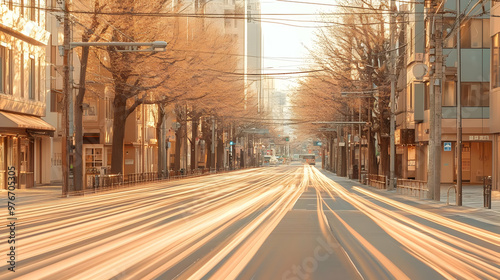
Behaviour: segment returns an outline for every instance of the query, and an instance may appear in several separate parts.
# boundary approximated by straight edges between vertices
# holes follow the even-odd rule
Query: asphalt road
[[[11,250],[6,238],[0,245],[0,250],[5,259],[0,270],[0,279],[266,279],[500,279],[500,225],[476,223],[451,219],[436,212],[404,203],[348,182],[310,166],[292,165],[238,171],[178,181],[153,183],[147,186],[90,196],[65,199],[48,199],[38,202],[30,198],[29,203],[16,205],[15,272],[9,271],[8,254]],[[9,237],[9,227],[1,227],[0,236]],[[0,217],[8,224],[6,209]]]

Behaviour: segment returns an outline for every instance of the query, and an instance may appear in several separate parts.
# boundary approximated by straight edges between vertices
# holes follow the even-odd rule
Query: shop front
[[[463,183],[482,184],[484,177],[492,175],[493,167],[493,144],[491,135],[469,135],[467,134],[463,136],[462,147],[462,164],[461,168],[462,180]],[[458,161],[456,139],[451,136],[442,142],[441,157],[441,161],[442,165],[441,170],[441,181],[444,183],[452,183],[457,181],[457,175]]]
[[[17,188],[30,188],[35,186],[37,182],[41,181],[41,173],[44,172],[41,156],[43,147],[42,144],[42,139],[53,136],[55,128],[38,117],[7,112],[0,111],[0,189],[6,189],[7,185],[7,171],[9,167],[15,169],[16,175]]]

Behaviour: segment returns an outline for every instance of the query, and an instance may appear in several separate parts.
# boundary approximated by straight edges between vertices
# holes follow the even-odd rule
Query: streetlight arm
[[[106,46],[125,47],[129,48],[125,50],[117,50],[120,52],[142,52],[146,51],[151,52],[151,51],[156,52],[161,52],[165,51],[167,46],[167,42],[163,41],[156,41],[152,42],[70,42],[70,48],[89,46]],[[144,47],[142,46],[151,47],[147,49],[139,50],[139,47]]]

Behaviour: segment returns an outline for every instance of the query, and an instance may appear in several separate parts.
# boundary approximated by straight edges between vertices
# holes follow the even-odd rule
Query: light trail
[[[49,202],[29,205],[19,209],[19,226],[24,234],[18,238],[18,249],[23,252],[15,279],[108,279],[118,275],[124,279],[154,279],[178,265],[200,248],[224,245],[225,250],[219,250],[217,256],[209,255],[211,259],[204,263],[196,262],[192,267],[202,265],[206,268],[199,273],[210,271],[228,256],[234,255],[233,251],[245,248],[251,251],[258,247],[279,222],[286,211],[300,195],[304,187],[295,187],[303,176],[302,166],[294,169],[266,169],[238,171],[224,176],[214,175],[188,180],[153,184],[148,187],[67,200],[61,199],[62,204],[54,205]],[[244,220],[243,227],[228,240],[216,241],[219,236]],[[225,272],[236,263],[231,259],[223,265]],[[5,268],[0,274],[0,279],[8,276]],[[6,249],[3,243],[1,249]]]
[[[353,189],[399,209],[410,215],[415,215],[474,238],[482,240],[494,245],[493,249],[472,243],[466,240],[419,223],[401,214],[389,210],[348,191],[337,183],[329,179],[319,171],[315,170],[319,190],[325,190],[330,195],[334,194],[351,204],[370,218],[386,232],[406,248],[409,253],[435,270],[446,278],[489,279],[500,279],[500,269],[498,265],[500,240],[498,234],[490,232],[448,219],[421,209],[406,205],[367,191],[360,188]],[[386,260],[368,243],[359,235],[333,210],[329,209],[342,224],[366,247],[395,278],[400,279],[401,275],[394,274],[394,265]]]
[[[303,166],[253,169],[177,181],[152,183],[148,186],[67,199],[56,198],[43,202],[33,202],[18,206],[18,268],[14,275],[8,272],[5,264],[0,272],[0,279],[111,279],[234,279],[239,278],[286,215],[294,210],[294,205],[308,189],[315,188],[317,208],[311,217],[318,220],[317,234],[329,244],[342,244],[330,257],[342,259],[342,267],[352,266],[353,277],[358,273],[360,279],[382,278],[411,279],[412,274],[401,267],[401,260],[391,258],[380,244],[363,235],[356,222],[345,217],[331,205],[345,203],[353,206],[357,214],[367,217],[387,235],[409,259],[430,268],[444,278],[500,279],[500,235],[392,200],[358,187],[353,187],[352,193],[308,164]],[[9,228],[0,228],[0,235],[6,236]],[[0,243],[0,250],[7,251],[8,243]],[[8,216],[3,212],[0,218],[5,220]]]

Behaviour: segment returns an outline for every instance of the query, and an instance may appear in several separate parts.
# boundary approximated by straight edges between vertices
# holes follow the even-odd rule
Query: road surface
[[[356,186],[346,187],[342,181],[309,165],[285,166],[243,170],[171,182],[158,182],[109,193],[65,199],[55,198],[23,204],[21,198],[16,208],[15,272],[9,271],[8,256],[10,249],[6,237],[0,248],[5,260],[0,271],[0,279],[273,279],[500,279],[500,225],[482,227],[444,217],[434,212],[392,200],[380,193]],[[9,227],[2,227],[0,236],[9,237]],[[9,225],[6,209],[1,217]]]

